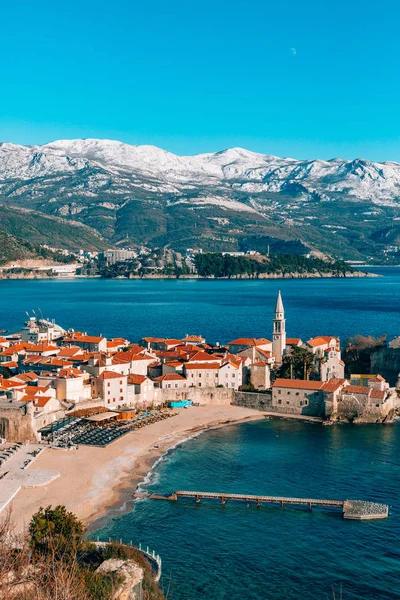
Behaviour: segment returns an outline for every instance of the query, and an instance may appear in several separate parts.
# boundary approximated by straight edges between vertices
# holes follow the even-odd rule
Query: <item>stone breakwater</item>
[[[354,500],[348,500],[344,502],[343,509],[343,517],[346,519],[362,520],[383,519],[388,517],[388,505],[380,503]]]

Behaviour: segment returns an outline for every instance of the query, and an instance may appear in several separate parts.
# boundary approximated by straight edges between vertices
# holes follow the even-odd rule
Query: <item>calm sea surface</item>
[[[379,335],[386,332],[390,337],[400,334],[400,268],[375,268],[375,272],[385,273],[385,277],[354,279],[276,280],[216,280],[105,280],[93,279],[57,280],[0,280],[0,328],[19,330],[25,317],[25,311],[41,309],[45,317],[54,318],[64,327],[112,336],[124,336],[135,341],[146,335],[181,337],[188,333],[198,333],[213,341],[226,342],[238,336],[271,336],[271,326],[277,291],[281,289],[286,312],[288,336],[306,339],[317,334],[336,335],[344,339],[356,333]]]
[[[219,504],[205,501],[198,505],[192,500],[165,502],[146,499],[136,502],[128,514],[109,516],[107,525],[94,534],[106,540],[110,536],[127,541],[142,542],[157,550],[163,558],[163,585],[171,600],[322,600],[332,597],[332,585],[338,595],[342,585],[344,600],[392,600],[400,598],[400,500],[399,493],[400,471],[400,429],[399,425],[381,426],[332,426],[271,420],[236,425],[202,434],[169,452],[157,466],[144,489],[162,494],[181,489],[328,498],[372,499],[390,504],[390,516],[388,520],[359,522],[344,520],[338,512],[317,510],[310,512],[290,508],[258,507],[235,503]]]
[[[343,600],[400,600],[400,426],[324,426],[312,424],[262,420],[202,434],[168,453],[153,472],[146,489],[165,493],[180,488],[280,495],[379,500],[390,504],[390,519],[373,522],[344,521],[339,514],[315,510],[311,513],[299,510],[227,504],[223,507],[206,503],[139,501],[125,514],[110,514],[98,535],[145,543],[157,550],[163,557],[163,583],[170,600],[324,600],[343,585]],[[64,327],[112,336],[125,336],[134,341],[145,335],[180,337],[188,333],[199,333],[214,341],[225,342],[237,336],[270,336],[276,292],[281,288],[286,311],[288,336],[307,338],[317,334],[339,335],[343,340],[354,333],[400,335],[400,268],[377,269],[384,277],[368,279],[253,281],[165,280],[126,281],[122,280],[0,281],[0,328],[19,329],[27,311],[40,308],[46,317],[54,318]]]

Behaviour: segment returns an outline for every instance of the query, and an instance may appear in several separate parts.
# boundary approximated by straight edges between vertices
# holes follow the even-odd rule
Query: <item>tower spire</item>
[[[281,291],[279,289],[278,293],[275,311],[275,314],[283,314],[284,316],[284,309],[281,295]]]
[[[275,356],[276,360],[276,364],[282,364],[282,357],[286,348],[286,340],[285,319],[284,308],[280,290],[279,289],[276,303],[275,312],[273,323],[273,352]]]

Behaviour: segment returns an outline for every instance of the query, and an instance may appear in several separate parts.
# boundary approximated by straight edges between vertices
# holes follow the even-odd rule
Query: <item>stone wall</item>
[[[232,403],[235,405],[271,413],[275,413],[280,416],[286,415],[291,416],[296,415],[305,417],[320,418],[324,416],[321,412],[320,407],[317,408],[313,406],[294,407],[290,404],[274,405],[272,399],[272,393],[270,392],[265,393],[243,392],[236,391],[234,395],[234,399]]]
[[[0,403],[0,437],[6,438],[7,441],[14,442],[18,441],[23,442],[36,442],[36,434],[33,416],[31,411],[29,411],[27,405],[19,403]]]
[[[192,400],[193,403],[203,405],[228,405],[233,403],[235,391],[231,388],[216,388],[212,387],[204,388],[193,387],[189,388],[167,389],[162,390],[162,398],[163,402],[177,400]]]
[[[235,391],[232,403],[235,405],[262,411],[273,411],[272,400],[272,393],[270,392],[265,393],[243,392]]]

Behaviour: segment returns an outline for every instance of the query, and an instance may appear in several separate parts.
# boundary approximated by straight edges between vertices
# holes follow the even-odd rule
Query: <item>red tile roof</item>
[[[34,398],[34,405],[40,407],[44,407],[51,399],[52,401],[52,397],[48,396],[40,396],[36,398]]]
[[[205,361],[206,362],[210,362],[215,361],[215,355],[212,355],[202,351],[198,351],[192,356],[192,360],[195,362],[201,362]],[[220,358],[224,357],[223,356],[222,354]]]
[[[267,339],[263,338],[256,339],[254,338],[238,338],[228,343],[229,345],[248,346],[259,346],[269,344],[273,343]]]
[[[61,378],[75,378],[83,376],[87,374],[84,371],[77,369],[73,367],[70,367],[65,369],[61,369],[57,375]]]
[[[368,395],[370,391],[371,388],[363,386],[350,385],[346,387],[344,391],[346,393],[351,393],[364,394]]]
[[[105,339],[103,336],[88,336],[84,335],[76,338],[75,337],[75,342],[78,343],[82,342],[83,343],[99,344],[101,341]]]
[[[143,383],[148,379],[146,376],[137,374],[132,374],[128,375],[128,383],[130,384],[134,384],[139,385]]]
[[[275,380],[275,381],[272,387],[279,388],[301,389],[318,390],[322,390],[325,382],[317,381],[302,380],[290,379],[285,379],[279,378]]]
[[[324,392],[333,392],[338,391],[341,387],[345,385],[346,381],[346,379],[341,379],[337,378],[339,379],[331,379],[324,384],[323,389]]]
[[[101,373],[98,378],[100,380],[111,379],[128,377],[125,375],[123,375],[119,373],[116,373],[112,371],[108,371],[106,370]]]
[[[168,381],[185,380],[185,376],[184,378],[182,375],[175,373],[169,373],[171,374],[166,374],[158,377],[154,380],[157,381]]]
[[[383,390],[378,390],[372,389],[370,395],[371,398],[375,399],[384,400],[386,396],[386,392]]]
[[[196,342],[201,343],[205,341],[205,338],[201,337],[203,336],[195,335],[186,335],[183,339],[182,337],[182,341],[187,342]]]
[[[25,373],[19,374],[15,376],[18,379],[26,382],[30,382],[35,381],[38,379],[38,375],[36,373],[32,372],[27,372]],[[15,381],[14,377],[13,380]]]
[[[369,378],[368,381],[369,382],[377,382],[381,383],[382,382],[386,382],[386,381],[381,375],[377,375],[377,376],[373,378]]]
[[[307,341],[307,344],[312,347],[319,347],[319,346],[328,344],[333,340],[338,343],[338,338],[337,338],[333,336],[318,336],[316,337],[311,339]]]
[[[221,367],[219,363],[207,363],[203,362],[199,363],[193,362],[194,363],[189,362],[184,365],[186,370],[197,370],[212,369],[217,370]]]

